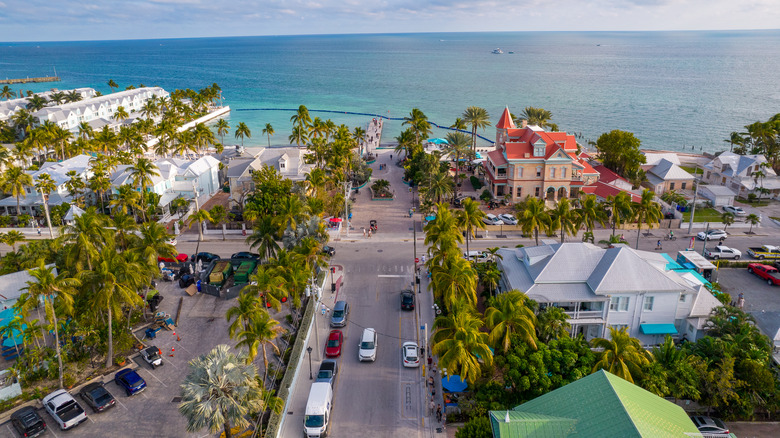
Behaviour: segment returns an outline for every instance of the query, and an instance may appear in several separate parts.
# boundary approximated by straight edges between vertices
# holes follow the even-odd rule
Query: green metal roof
[[[495,438],[511,438],[537,436],[556,437],[686,437],[688,433],[699,433],[696,428],[682,408],[603,370],[590,375],[514,408],[515,413],[535,414],[533,417],[513,417],[511,412],[507,423],[505,411],[490,412],[490,417]],[[574,421],[571,432],[565,432],[564,423],[566,419]],[[532,427],[539,427],[540,434],[532,433]],[[556,426],[561,433],[556,433]]]

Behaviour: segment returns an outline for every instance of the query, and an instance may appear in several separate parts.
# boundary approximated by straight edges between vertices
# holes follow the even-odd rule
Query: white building
[[[751,193],[760,194],[755,190],[762,187],[769,190],[769,194],[762,197],[777,198],[780,193],[780,180],[763,155],[740,155],[730,152],[724,152],[703,166],[704,170],[703,181],[708,184],[726,186],[739,196],[745,198]],[[759,170],[765,174],[764,178],[759,178],[754,175]]]
[[[585,338],[608,337],[610,327],[620,328],[627,327],[629,334],[647,344],[655,344],[663,341],[663,336],[669,334],[676,338],[684,336],[689,340],[694,340],[703,335],[702,329],[712,309],[721,304],[704,286],[706,280],[694,272],[687,270],[672,270],[681,267],[659,253],[634,250],[624,245],[606,249],[588,243],[576,242],[515,249],[500,249],[498,265],[501,272],[500,291],[516,289],[524,292],[543,307],[554,306],[562,308],[568,314],[572,335],[582,334]]]
[[[233,158],[228,162],[227,171],[227,178],[230,185],[231,195],[235,201],[239,199],[240,193],[254,190],[254,184],[252,180],[252,174],[265,166],[269,166],[277,170],[282,177],[295,181],[303,180],[308,172],[310,172],[313,166],[305,163],[304,156],[307,150],[291,147],[289,148],[261,148],[254,156]]]
[[[6,120],[11,118],[15,112],[21,109],[26,109],[29,102],[29,97],[22,97],[18,98],[0,101],[0,120]],[[91,98],[96,95],[96,91],[92,88],[75,88],[77,89],[65,90],[61,90],[53,89],[49,91],[40,92],[34,94],[45,99],[49,100],[53,94],[59,92],[67,94],[70,93],[75,92],[80,95],[82,100]]]

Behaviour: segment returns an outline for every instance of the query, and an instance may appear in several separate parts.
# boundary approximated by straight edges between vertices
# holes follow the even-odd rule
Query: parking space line
[[[95,423],[95,421],[93,420],[91,415],[90,415],[86,417],[88,418],[86,419],[89,419],[94,425]]]
[[[115,399],[119,405],[123,407],[125,409],[129,411],[129,410],[119,399],[115,398]]]
[[[153,373],[147,371],[144,373],[147,373],[151,375],[154,378],[161,384],[164,386],[162,387],[167,387],[160,379],[156,377]]]
[[[6,426],[11,434],[8,435],[10,436],[14,436],[14,433],[12,429],[11,428],[10,423],[6,423]]]

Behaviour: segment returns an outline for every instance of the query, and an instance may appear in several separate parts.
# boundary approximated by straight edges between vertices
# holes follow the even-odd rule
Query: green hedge
[[[292,352],[290,355],[290,359],[287,363],[287,368],[278,391],[278,397],[282,399],[286,405],[290,391],[290,387],[293,377],[297,370],[296,366],[289,365],[297,365],[298,361],[304,350],[306,336],[296,336],[295,342],[292,348]],[[309,299],[297,334],[307,333],[312,322],[315,312],[315,299]],[[286,413],[286,411],[279,414],[272,412],[269,419],[265,437],[276,437],[281,419]]]
[[[479,190],[483,185],[477,177],[472,175],[470,178],[470,181],[474,190]]]
[[[721,260],[715,261],[717,260],[711,260],[712,263],[715,264],[721,268],[747,268],[748,265],[753,263],[762,264],[766,265],[773,266],[774,261],[770,260],[741,260],[737,261],[729,260]]]

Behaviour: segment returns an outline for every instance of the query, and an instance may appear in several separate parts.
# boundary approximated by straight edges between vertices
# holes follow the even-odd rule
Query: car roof
[[[344,310],[347,305],[347,302],[343,300],[339,300],[341,301],[337,301],[334,306],[334,310]]]
[[[14,412],[11,416],[13,418],[18,418],[22,419],[22,417],[27,417],[30,415],[35,415],[37,419],[39,417],[40,417],[36,409],[31,406],[26,406]]]
[[[329,334],[329,338],[335,336],[340,335],[342,334],[341,330],[331,330]]]

